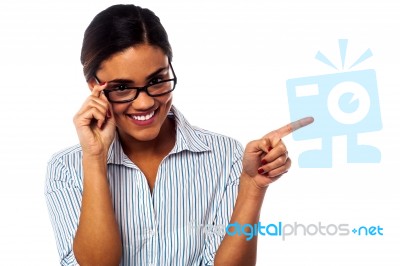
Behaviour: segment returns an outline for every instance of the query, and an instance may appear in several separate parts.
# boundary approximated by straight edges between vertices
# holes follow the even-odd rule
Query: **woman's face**
[[[117,53],[107,60],[102,63],[96,75],[100,81],[109,83],[118,80],[136,87],[142,87],[157,81],[173,78],[168,59],[164,52],[158,47],[144,44],[129,48],[119,53]],[[123,103],[112,103],[112,109],[119,132],[123,136],[131,137],[139,141],[147,141],[154,140],[159,135],[172,103],[172,93],[157,97],[152,97],[142,91],[133,102]]]

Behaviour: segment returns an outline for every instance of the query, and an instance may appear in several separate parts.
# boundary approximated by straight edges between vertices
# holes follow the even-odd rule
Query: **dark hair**
[[[96,15],[85,31],[84,36],[81,53],[81,62],[83,66],[84,75],[87,81],[94,76],[101,63],[112,55],[132,46],[140,44],[148,44],[160,47],[172,62],[172,51],[167,34],[158,17],[151,10],[131,5],[115,5],[108,8]]]

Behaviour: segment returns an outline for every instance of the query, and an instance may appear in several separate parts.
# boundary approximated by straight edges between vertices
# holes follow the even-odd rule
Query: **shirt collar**
[[[204,152],[212,150],[206,143],[202,131],[192,126],[178,110],[176,107],[172,106],[168,117],[175,119],[176,131],[176,142],[173,149],[171,150],[170,154],[178,153],[182,151],[187,150],[193,152]],[[108,154],[107,163],[110,164],[122,164],[128,166],[132,166],[133,164],[129,158],[127,157],[122,148],[118,134],[117,132],[116,135],[110,147]]]
[[[201,152],[210,151],[211,149],[205,141],[204,135],[202,131],[197,128],[192,126],[178,110],[178,109],[173,106],[171,108],[171,112],[175,119],[176,125],[176,142],[174,147],[170,153],[177,153],[186,150],[194,152]]]

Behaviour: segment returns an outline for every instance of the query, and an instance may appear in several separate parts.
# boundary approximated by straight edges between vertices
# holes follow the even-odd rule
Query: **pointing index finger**
[[[314,118],[312,117],[305,117],[290,123],[276,130],[277,135],[278,133],[279,138],[282,138],[295,131],[310,124],[314,122]]]
[[[96,78],[96,80],[97,84],[93,87],[92,94],[93,95],[97,97],[100,97],[101,94],[106,87],[107,82],[99,83]]]

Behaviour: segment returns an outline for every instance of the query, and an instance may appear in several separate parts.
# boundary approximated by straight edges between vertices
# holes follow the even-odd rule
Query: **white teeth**
[[[136,116],[132,115],[131,117],[132,117],[136,120],[143,121],[148,120],[153,117],[155,112],[154,111],[149,114],[145,116]]]

